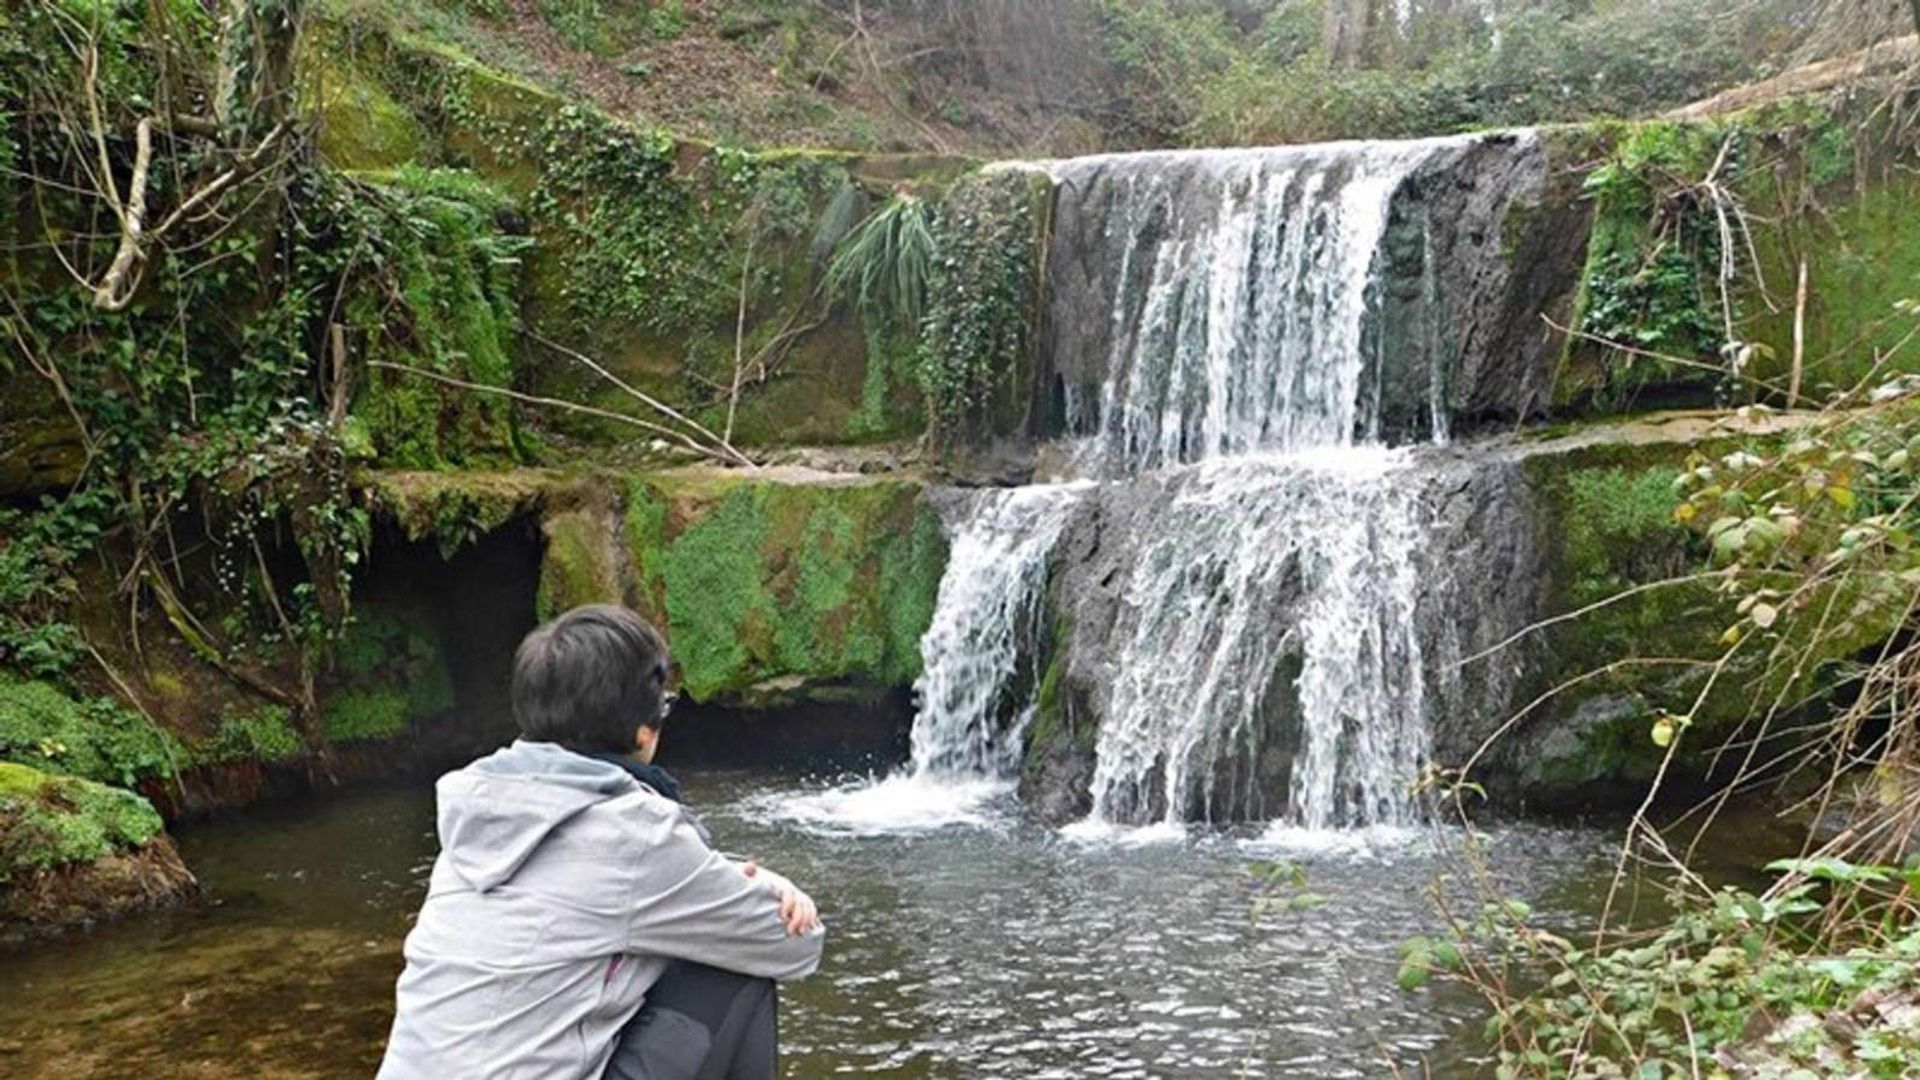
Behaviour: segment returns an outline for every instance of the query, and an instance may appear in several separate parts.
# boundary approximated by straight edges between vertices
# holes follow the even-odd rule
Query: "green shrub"
[[[223,719],[212,738],[193,748],[192,756],[196,764],[222,764],[238,762],[282,762],[302,756],[306,748],[286,709],[278,706],[266,706],[257,710]]]

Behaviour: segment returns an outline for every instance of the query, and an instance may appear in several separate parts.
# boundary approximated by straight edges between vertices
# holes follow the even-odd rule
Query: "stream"
[[[782,1005],[787,1078],[856,1073],[904,1077],[1355,1077],[1388,1075],[1387,1059],[1443,1078],[1477,1076],[1483,1006],[1456,986],[1404,993],[1394,987],[1397,943],[1435,924],[1428,886],[1459,864],[1435,856],[1434,833],[1384,829],[1347,833],[1158,827],[1100,832],[1049,830],[1030,820],[1007,792],[950,789],[902,778],[882,785],[777,770],[686,770],[688,792],[726,850],[756,856],[811,888],[830,923],[829,953],[820,974],[788,990]],[[435,852],[430,787],[418,783],[348,790],[181,830],[181,847],[214,901],[9,956],[0,994],[0,1075],[81,1077],[369,1077],[384,1043],[400,946]],[[1493,832],[1488,866],[1503,888],[1534,903],[1543,920],[1578,924],[1594,912],[1614,854],[1603,832],[1515,824]],[[1254,868],[1280,858],[1303,865],[1318,906],[1293,907],[1267,899]]]

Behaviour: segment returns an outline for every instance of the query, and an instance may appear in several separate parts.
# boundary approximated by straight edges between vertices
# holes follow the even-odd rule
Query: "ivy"
[[[1725,203],[1742,169],[1745,141],[1741,131],[1712,125],[1654,122],[1623,129],[1608,159],[1586,176],[1585,192],[1595,205],[1595,222],[1583,284],[1579,331],[1609,348],[1604,399],[1620,405],[1640,386],[1692,374],[1663,358],[1729,370],[1718,388],[1723,399],[1732,396],[1737,378],[1738,344],[1727,340],[1739,314],[1735,298],[1720,279],[1726,265],[1721,224],[1723,215],[1739,218],[1739,207]]]
[[[1027,365],[1037,344],[1050,186],[1044,174],[1014,170],[978,173],[957,183],[942,203],[934,232],[938,254],[927,290],[931,300],[923,326],[918,374],[936,440],[949,444],[982,438],[1003,414],[1007,392],[1017,390],[1015,375]]]

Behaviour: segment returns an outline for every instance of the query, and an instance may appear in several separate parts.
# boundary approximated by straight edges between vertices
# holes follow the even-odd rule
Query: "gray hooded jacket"
[[[440,849],[424,905],[405,945],[406,967],[397,984],[397,1012],[378,1080],[600,1080],[622,1027],[638,1013],[647,991],[672,959],[690,960],[749,975],[785,980],[810,975],[821,958],[823,931],[791,937],[778,914],[777,875],[744,876],[739,866],[709,847],[686,812],[615,765],[576,754],[555,745],[522,741],[441,778],[437,785]]]

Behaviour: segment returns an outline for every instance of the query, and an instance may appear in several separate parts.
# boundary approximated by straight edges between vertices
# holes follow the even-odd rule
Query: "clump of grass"
[[[844,237],[827,268],[827,286],[834,299],[850,297],[864,318],[873,321],[890,321],[906,329],[917,327],[926,308],[929,282],[939,251],[933,231],[930,208],[921,197],[903,193],[895,195]]]

